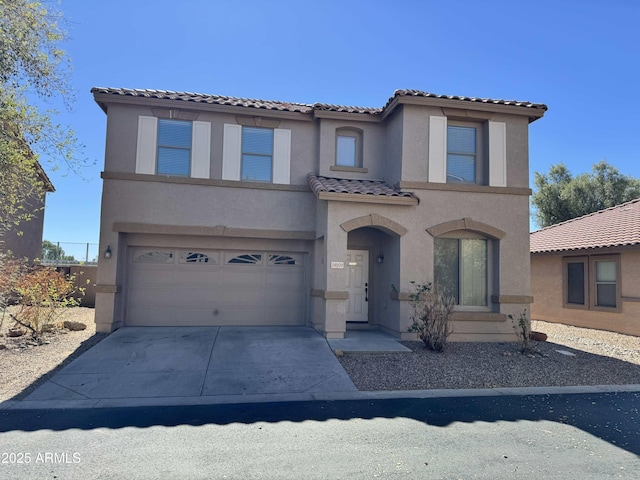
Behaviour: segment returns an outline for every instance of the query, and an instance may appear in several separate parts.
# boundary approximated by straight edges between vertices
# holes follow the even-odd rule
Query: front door
[[[369,252],[366,250],[347,250],[347,284],[346,289],[349,295],[347,309],[347,322],[368,322],[369,266]]]

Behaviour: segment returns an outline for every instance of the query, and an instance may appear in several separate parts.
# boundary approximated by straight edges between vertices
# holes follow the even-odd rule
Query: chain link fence
[[[43,240],[41,259],[42,264],[58,265],[97,264],[99,252],[99,245],[95,243],[67,242],[52,242],[47,240]]]

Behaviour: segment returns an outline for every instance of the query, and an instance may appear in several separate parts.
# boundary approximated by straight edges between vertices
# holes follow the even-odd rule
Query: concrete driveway
[[[262,400],[314,399],[314,393],[341,392],[353,392],[357,390],[335,356],[326,340],[316,331],[307,327],[126,327],[118,330],[64,368],[21,402],[24,407],[62,402],[72,407],[131,405],[185,404],[232,402],[243,401],[239,396],[255,401],[262,395]]]

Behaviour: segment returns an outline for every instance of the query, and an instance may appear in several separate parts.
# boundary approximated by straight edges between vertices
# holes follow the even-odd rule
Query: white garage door
[[[161,326],[182,325],[189,326],[212,325],[304,325],[305,267],[303,254],[253,251],[220,251],[155,248],[135,248],[130,256],[126,324],[130,326]]]

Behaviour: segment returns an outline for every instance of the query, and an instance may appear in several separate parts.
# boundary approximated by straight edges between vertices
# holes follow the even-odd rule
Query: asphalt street
[[[563,479],[640,478],[640,396],[637,392],[620,393],[301,402],[158,407],[37,410],[6,410],[0,412],[0,479],[87,479],[207,478],[250,479],[400,478],[433,479]]]

